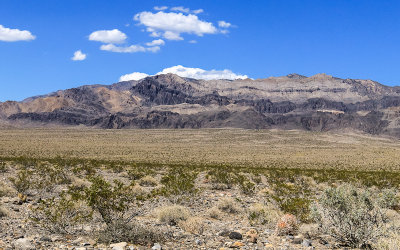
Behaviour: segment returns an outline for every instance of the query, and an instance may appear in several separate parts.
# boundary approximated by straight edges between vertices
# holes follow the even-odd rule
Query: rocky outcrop
[[[80,125],[108,128],[218,128],[228,127],[256,129],[270,128],[299,129],[318,131],[326,131],[338,129],[351,129],[373,134],[387,134],[400,136],[400,111],[400,87],[389,87],[370,80],[342,79],[323,74],[307,77],[296,74],[291,74],[287,76],[253,80],[249,79],[232,81],[228,80],[215,80],[207,81],[180,77],[172,74],[165,74],[146,78],[139,81],[130,81],[117,83],[110,85],[90,85],[56,92],[46,95],[29,98],[21,102],[8,102],[0,103],[0,119],[37,126],[52,124],[73,126]]]

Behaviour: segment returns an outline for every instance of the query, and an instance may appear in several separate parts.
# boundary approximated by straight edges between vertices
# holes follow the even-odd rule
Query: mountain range
[[[297,74],[263,79],[205,80],[186,78],[171,74],[148,76],[142,80],[120,82],[110,85],[89,85],[59,91],[45,95],[28,98],[20,102],[8,101],[0,103],[0,122],[9,126],[25,127],[40,126],[84,126],[109,129],[114,128],[216,128],[277,129],[297,129],[315,131],[346,130],[365,132],[365,133],[400,137],[400,87],[390,87],[371,80],[340,79],[323,73],[308,77]]]

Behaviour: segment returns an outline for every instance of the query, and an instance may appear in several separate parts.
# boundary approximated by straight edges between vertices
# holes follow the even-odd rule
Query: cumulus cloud
[[[96,31],[90,34],[89,36],[89,40],[93,41],[97,41],[105,43],[115,43],[117,44],[125,42],[125,41],[127,38],[126,34],[125,34],[117,29],[112,29],[114,30],[102,30]]]
[[[154,37],[162,35],[165,39],[172,40],[184,40],[181,36],[182,33],[194,34],[198,36],[202,36],[205,34],[216,34],[219,30],[210,22],[202,21],[196,15],[190,14],[186,15],[182,13],[177,13],[171,12],[167,13],[162,11],[155,13],[145,11],[139,13],[134,16],[134,20],[138,21],[140,25],[145,26],[147,31]]]
[[[33,40],[37,37],[33,36],[30,31],[26,30],[13,29],[7,28],[2,25],[0,25],[0,41],[10,42],[21,41],[28,41]]]
[[[198,42],[195,40],[190,40],[189,43],[194,44]]]
[[[113,44],[105,44],[100,47],[101,50],[106,51],[114,52],[119,53],[128,53],[145,52],[149,51],[152,52],[156,52],[160,50],[160,47],[157,46],[148,48],[144,47],[140,45],[122,46],[117,46]]]
[[[145,77],[149,76],[148,74],[139,72],[135,72],[133,73],[124,75],[119,78],[120,83],[121,82],[123,81],[138,80],[145,78]]]
[[[146,43],[146,45],[151,47],[154,46],[160,46],[165,45],[165,44],[164,40],[160,39],[156,39],[158,40],[154,40],[151,42]]]
[[[87,55],[81,52],[83,51],[80,50],[78,50],[74,52],[74,56],[71,59],[71,60],[76,61],[82,61],[86,59]]]
[[[222,28],[228,28],[232,26],[232,24],[228,22],[224,21],[218,21],[218,26]]]
[[[166,68],[156,74],[156,75],[172,73],[180,76],[189,78],[209,80],[224,79],[232,80],[237,79],[245,79],[249,77],[247,75],[243,75],[237,74],[228,69],[220,70],[206,70],[198,68],[193,68],[185,67],[181,65],[177,65],[169,68]],[[139,80],[148,76],[148,74],[136,72],[121,76],[119,81],[125,80],[123,81],[132,80]]]
[[[185,67],[181,65],[177,65],[169,68],[167,68],[156,74],[164,74],[171,73],[184,77],[199,79],[209,80],[218,79],[227,79],[231,80],[238,79],[245,79],[249,77],[247,75],[243,75],[237,74],[228,69],[220,70],[206,70],[198,68],[193,68]]]

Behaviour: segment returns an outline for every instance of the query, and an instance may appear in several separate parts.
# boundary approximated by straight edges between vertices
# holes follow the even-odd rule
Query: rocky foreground
[[[45,161],[22,158],[11,161],[3,161],[0,166],[0,249],[227,249],[231,248],[246,249],[327,249],[347,247],[375,247],[379,249],[391,249],[400,239],[399,174],[384,172],[378,181],[365,173],[350,172],[345,175],[341,174],[291,170],[245,169],[224,166],[212,167],[195,167],[133,164],[76,160],[65,161],[60,158]],[[329,196],[329,192],[339,192],[335,201],[339,205],[332,210],[328,207],[318,208],[318,204],[331,204],[321,198],[324,193]],[[371,187],[368,192],[348,186],[338,184],[347,182],[362,187]],[[356,227],[348,231],[346,224],[347,217]],[[344,235],[337,236],[329,228],[333,226]],[[336,209],[345,209],[346,213],[335,217]],[[319,215],[313,215],[313,203]],[[329,217],[336,218],[333,224]]]

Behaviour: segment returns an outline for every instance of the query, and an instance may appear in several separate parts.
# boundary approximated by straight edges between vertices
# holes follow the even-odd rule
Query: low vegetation
[[[280,149],[281,157],[288,155],[286,161],[274,160],[270,153],[263,154],[255,149],[253,159],[247,155],[243,145],[252,146],[238,139],[244,153],[226,158],[226,162],[217,162],[213,156],[205,154],[205,161],[200,161],[203,145],[191,145],[200,147],[199,152],[194,153],[193,148],[183,149],[180,135],[167,131],[167,136],[176,140],[179,150],[164,141],[155,149],[167,155],[156,160],[151,156],[148,138],[141,137],[144,147],[140,161],[127,156],[134,151],[123,147],[118,160],[112,155],[108,160],[93,156],[97,149],[90,144],[86,155],[73,151],[72,158],[60,156],[50,157],[45,153],[38,158],[28,144],[20,147],[32,153],[23,155],[2,155],[9,150],[1,147],[1,131],[0,136],[0,175],[4,181],[0,183],[0,224],[7,219],[9,227],[16,218],[27,223],[26,227],[44,234],[95,238],[98,244],[108,244],[122,241],[151,247],[155,243],[184,241],[183,237],[192,237],[203,241],[208,237],[224,237],[231,241],[260,243],[264,232],[269,232],[275,236],[290,239],[301,236],[316,242],[328,242],[318,246],[390,249],[398,243],[400,228],[400,171],[390,153],[374,152],[390,159],[379,167],[373,168],[363,160],[358,168],[345,167],[340,160],[333,164],[331,157],[319,159],[310,166],[303,167],[309,157],[315,159],[300,148]],[[302,137],[296,132],[245,132],[243,136],[257,144],[257,135],[275,142],[275,137],[281,138],[276,147],[287,145],[287,140],[294,140],[314,152],[330,152],[326,137],[320,142],[312,136]],[[212,135],[217,136],[223,146],[234,147],[233,152],[238,149],[229,143],[232,135],[238,136],[237,131],[210,131]],[[393,154],[397,152],[396,142],[382,140],[373,145],[380,145]],[[345,158],[348,147],[342,142],[334,142],[343,150]],[[233,231],[233,227],[244,235],[242,241],[237,233],[225,232],[226,228]],[[370,139],[354,136],[362,146]],[[211,149],[225,157],[227,153],[211,145]],[[181,157],[181,161],[172,161],[169,154]],[[80,138],[80,132],[67,131],[76,137]],[[124,140],[121,136],[127,134],[117,131],[116,137]],[[18,217],[25,208],[28,216]],[[347,159],[351,166],[355,166],[352,159]],[[163,138],[160,131],[154,133]],[[171,147],[166,152],[162,147]],[[265,158],[258,159],[260,153]],[[351,144],[357,148],[359,144]],[[375,160],[370,154],[369,159]]]

